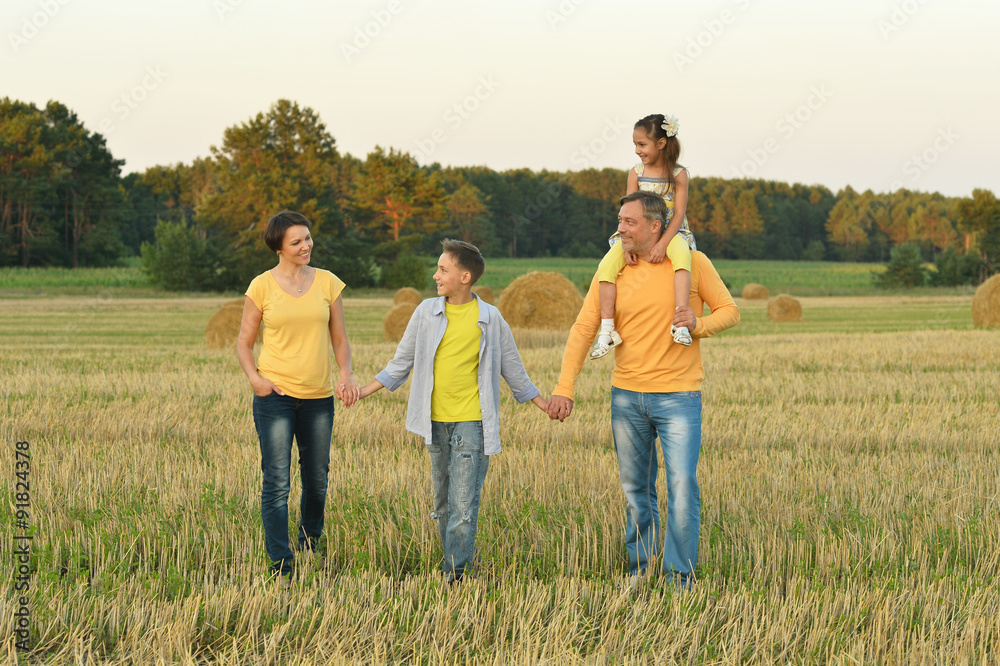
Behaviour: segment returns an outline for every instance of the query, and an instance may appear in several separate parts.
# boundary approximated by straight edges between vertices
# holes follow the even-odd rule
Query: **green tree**
[[[867,221],[859,215],[858,208],[855,202],[856,196],[851,188],[847,187],[842,193],[838,193],[838,200],[831,210],[826,226],[829,240],[839,246],[844,257],[851,260],[858,260],[869,243]]]
[[[63,160],[64,169],[57,185],[63,203],[64,243],[69,251],[71,267],[77,268],[80,264],[81,245],[90,259],[97,253],[107,254],[103,263],[113,262],[122,251],[118,230],[121,225],[121,213],[125,200],[120,181],[120,170],[125,161],[113,158],[103,136],[87,131],[74,114],[61,104],[50,102],[46,112],[57,128],[59,148],[70,158]]]
[[[65,168],[55,160],[52,133],[46,118],[34,105],[3,98],[0,102],[0,232],[3,238],[3,258],[7,264],[16,262],[25,268],[32,263],[33,253],[55,239],[54,219],[57,209],[51,204],[56,200],[55,185]]]
[[[313,231],[317,245],[332,243],[345,231],[345,189],[334,140],[313,110],[283,99],[273,104],[267,113],[258,113],[254,118],[225,130],[221,147],[212,147],[213,160],[210,167],[203,164],[191,174],[190,202],[197,210],[196,222],[214,235],[225,250],[221,284],[228,288],[239,288],[273,260],[262,241],[262,233],[268,219],[281,210],[294,210],[308,216],[315,224]]]
[[[975,282],[982,267],[982,261],[976,253],[959,253],[952,247],[946,247],[938,257],[935,266],[936,270],[930,274],[931,283],[936,286],[951,286],[971,284]]]
[[[399,241],[405,227],[410,232],[428,234],[440,230],[443,226],[445,194],[436,172],[420,167],[410,154],[392,149],[387,152],[377,145],[375,150],[368,155],[355,182],[354,201],[363,224],[375,230],[383,238]]]
[[[119,184],[121,160],[115,160],[106,147],[104,137],[88,131],[68,108],[52,100],[42,110],[30,104],[3,98],[0,102],[0,236],[3,240],[0,262],[27,266],[34,263],[80,265],[82,249],[90,259],[100,259],[104,264],[115,261],[122,248],[119,238],[123,200]]]
[[[183,220],[179,221],[163,221],[155,228],[155,243],[142,243],[141,252],[143,269],[149,276],[152,283],[170,291],[218,291],[217,272],[218,265],[213,252],[206,240]]]
[[[968,234],[973,245],[978,251],[983,262],[981,280],[1000,270],[1000,201],[991,191],[983,189],[974,189],[971,197],[960,199],[957,206],[959,227]]]
[[[913,226],[917,231],[918,236],[924,240],[935,252],[943,250],[952,245],[956,236],[956,231],[952,216],[942,199],[936,199],[917,206],[913,214]]]
[[[875,285],[882,288],[910,288],[923,285],[927,278],[927,273],[923,266],[923,260],[919,246],[913,243],[908,243],[891,248],[890,259],[884,272],[874,274]]]
[[[458,239],[483,247],[494,242],[495,238],[489,210],[485,203],[486,197],[478,188],[466,182],[448,196],[445,204],[449,226],[449,233],[453,233]]]

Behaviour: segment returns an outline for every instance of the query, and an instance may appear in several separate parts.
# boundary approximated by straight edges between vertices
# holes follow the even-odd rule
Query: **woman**
[[[265,244],[278,255],[278,266],[256,277],[247,289],[236,355],[253,388],[253,416],[260,442],[263,479],[261,507],[266,549],[272,562],[271,571],[289,581],[294,571],[294,555],[289,545],[287,500],[290,490],[290,463],[293,434],[297,443],[302,484],[301,516],[298,534],[299,549],[311,550],[322,534],[334,410],[334,394],[349,407],[358,399],[359,389],[352,376],[350,346],[347,338],[341,294],[345,284],[331,272],[309,266],[312,244],[310,220],[299,213],[284,211],[269,219],[264,234]],[[328,346],[331,341],[341,376],[334,391]],[[262,322],[264,327],[262,351],[255,365],[252,348]]]

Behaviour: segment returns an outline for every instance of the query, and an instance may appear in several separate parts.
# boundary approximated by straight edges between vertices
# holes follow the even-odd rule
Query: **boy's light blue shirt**
[[[412,370],[414,378],[410,389],[405,429],[424,438],[426,444],[431,445],[431,397],[434,382],[433,371],[435,354],[447,327],[447,318],[445,314],[445,296],[425,300],[415,309],[393,358],[375,379],[392,392],[404,383]],[[501,376],[507,382],[516,401],[523,404],[541,394],[528,376],[517,350],[511,330],[496,307],[486,303],[473,293],[478,302],[478,324],[481,330],[479,357],[478,383],[484,438],[484,453],[489,456],[500,452],[499,411],[500,399],[499,384]]]

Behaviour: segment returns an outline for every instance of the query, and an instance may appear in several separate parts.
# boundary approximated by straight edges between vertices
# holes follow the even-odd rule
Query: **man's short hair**
[[[619,202],[620,206],[632,201],[639,201],[642,206],[644,216],[647,222],[651,223],[657,220],[661,221],[661,235],[664,230],[666,225],[667,207],[662,197],[652,192],[637,190],[622,197]]]
[[[455,262],[461,269],[469,271],[471,276],[470,286],[476,284],[485,271],[485,261],[479,249],[470,243],[464,241],[452,239],[444,239],[442,242],[443,251],[452,256]]]
[[[275,215],[268,221],[263,235],[265,243],[271,250],[277,252],[282,248],[286,231],[291,227],[301,225],[311,229],[312,223],[307,217],[299,213],[285,210],[280,212]]]

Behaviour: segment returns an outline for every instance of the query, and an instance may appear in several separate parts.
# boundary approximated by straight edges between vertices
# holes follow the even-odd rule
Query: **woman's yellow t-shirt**
[[[431,421],[443,422],[482,421],[482,414],[478,383],[479,358],[481,331],[478,324],[479,315],[478,298],[462,305],[445,304],[445,314],[447,318],[447,328],[435,354],[434,365],[434,379],[431,400]]]
[[[246,294],[262,312],[263,344],[257,363],[258,373],[271,381],[287,395],[302,399],[326,398],[333,395],[330,325],[330,305],[338,298],[346,284],[328,270],[316,269],[312,285],[301,297],[296,298],[283,291],[269,271],[257,276],[248,287]]]

